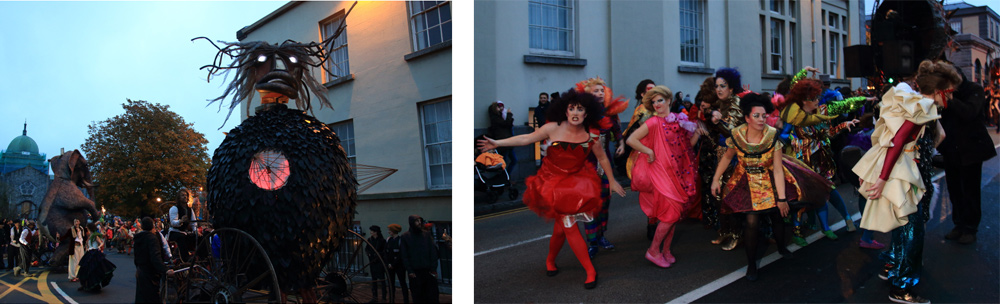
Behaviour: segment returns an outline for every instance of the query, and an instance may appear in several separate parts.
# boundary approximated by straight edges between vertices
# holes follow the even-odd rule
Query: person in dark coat
[[[940,122],[945,132],[945,138],[937,148],[944,158],[944,166],[950,200],[953,205],[952,219],[955,226],[944,238],[957,241],[962,244],[975,242],[981,215],[981,179],[983,162],[997,155],[990,137],[985,127],[986,99],[984,89],[979,85],[967,79],[960,69],[956,68],[963,81],[956,89],[951,100],[941,112]]]
[[[409,278],[414,303],[439,303],[437,282],[438,252],[433,236],[423,218],[417,215],[410,215],[409,220],[409,230],[402,235],[400,244],[401,256]]]
[[[536,107],[534,111],[535,124],[535,128],[539,128],[547,122],[546,117],[547,113],[547,109],[549,105],[549,94],[545,92],[541,92],[539,95],[538,105]]]
[[[403,264],[401,255],[400,246],[401,237],[399,235],[402,229],[401,225],[395,224],[390,224],[388,228],[390,236],[387,241],[384,256],[385,262],[389,270],[389,280],[394,286],[397,278],[402,292],[404,303],[409,303],[409,289],[406,280],[406,270]]]
[[[505,108],[503,101],[496,101],[490,105],[489,109],[490,125],[487,130],[486,136],[495,140],[508,138],[514,135],[512,130],[514,119],[511,109]],[[513,172],[513,168],[516,164],[517,158],[512,147],[497,148],[497,153],[503,156],[506,163],[507,172]]]
[[[142,231],[135,235],[133,243],[135,256],[134,261],[136,268],[136,276],[135,303],[146,303],[161,302],[161,297],[159,293],[160,278],[163,274],[172,275],[174,271],[167,269],[162,258],[162,242],[160,237],[151,232],[153,228],[153,223],[152,219],[148,217],[144,217],[140,224]]]
[[[380,284],[382,288],[383,294],[382,302],[388,302],[388,291],[386,277],[386,271],[383,264],[378,261],[386,247],[386,241],[381,232],[381,228],[375,224],[369,227],[371,236],[367,240],[373,247],[366,247],[366,251],[371,265],[370,269],[372,276],[373,283],[372,286],[372,303],[377,302],[379,297],[378,288]]]

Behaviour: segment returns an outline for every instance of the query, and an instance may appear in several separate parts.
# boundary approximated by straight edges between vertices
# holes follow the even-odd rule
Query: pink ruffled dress
[[[673,223],[679,221],[686,206],[697,198],[697,161],[689,140],[697,125],[689,120],[685,114],[670,113],[665,117],[652,116],[645,123],[650,132],[640,142],[654,151],[655,158],[653,164],[647,161],[648,155],[639,152],[636,160],[632,178],[632,190],[639,192],[640,208],[650,217],[656,217],[660,222]]]

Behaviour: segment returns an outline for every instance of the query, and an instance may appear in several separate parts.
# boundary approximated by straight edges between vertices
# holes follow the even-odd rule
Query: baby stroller
[[[483,153],[476,157],[476,162],[475,166],[476,178],[474,190],[481,191],[486,193],[488,203],[495,203],[501,194],[506,190],[508,193],[508,197],[512,200],[516,199],[518,195],[517,190],[511,187],[509,175],[505,169],[505,164],[502,157],[494,150]]]

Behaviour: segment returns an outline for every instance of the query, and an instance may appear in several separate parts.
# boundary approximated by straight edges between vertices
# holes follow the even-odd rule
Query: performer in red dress
[[[596,287],[597,274],[590,260],[585,242],[576,225],[577,221],[593,221],[593,214],[601,208],[601,185],[593,164],[586,159],[592,152],[608,176],[611,190],[624,198],[625,192],[613,177],[610,163],[598,140],[598,122],[601,118],[601,105],[595,96],[587,93],[578,93],[570,90],[550,106],[548,113],[548,123],[537,129],[533,133],[520,135],[501,140],[487,138],[477,141],[477,146],[484,151],[506,146],[522,146],[548,139],[552,141],[546,160],[536,174],[526,179],[526,188],[523,200],[528,207],[544,218],[555,221],[549,252],[546,260],[547,276],[554,276],[559,272],[555,264],[555,257],[561,249],[564,241],[568,241],[572,250],[586,271],[587,277],[584,285],[588,290]]]
[[[697,199],[697,161],[692,148],[693,142],[697,141],[701,135],[707,135],[707,131],[688,119],[684,113],[672,113],[669,108],[673,99],[669,87],[657,86],[644,94],[642,105],[655,115],[646,120],[626,141],[638,154],[633,171],[632,189],[639,192],[640,207],[647,216],[659,220],[650,248],[646,252],[646,259],[661,267],[666,268],[676,261],[670,250],[676,222],[680,220],[685,207]]]

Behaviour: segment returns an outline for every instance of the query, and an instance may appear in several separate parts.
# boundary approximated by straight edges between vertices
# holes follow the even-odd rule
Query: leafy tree
[[[203,185],[210,161],[207,151],[207,140],[179,115],[169,110],[169,107],[140,100],[134,101],[129,99],[123,105],[125,113],[100,122],[94,122],[88,126],[88,137],[82,147],[96,185],[98,185],[95,202],[97,206],[103,205],[111,212],[125,216],[156,215],[165,213],[164,203],[175,199],[176,194],[181,187],[196,189]],[[161,198],[163,202],[157,202],[156,198]]]

